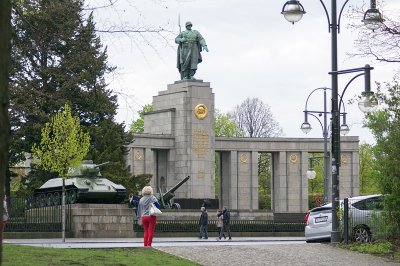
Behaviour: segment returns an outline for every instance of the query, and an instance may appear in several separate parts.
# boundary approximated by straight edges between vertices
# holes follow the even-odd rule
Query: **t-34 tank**
[[[119,184],[116,184],[101,176],[99,166],[106,164],[104,163],[96,165],[90,160],[86,160],[81,163],[80,168],[72,169],[72,177],[65,179],[66,203],[121,203],[126,197],[126,191],[125,187]],[[39,188],[34,190],[34,205],[42,207],[47,206],[61,205],[62,182],[62,178],[55,178],[47,181]]]

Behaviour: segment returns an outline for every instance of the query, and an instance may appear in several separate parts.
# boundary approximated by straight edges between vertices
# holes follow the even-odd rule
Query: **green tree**
[[[235,122],[232,121],[229,114],[225,114],[216,109],[215,112],[214,126],[215,136],[218,137],[239,137],[243,135],[241,131],[238,128]],[[218,168],[219,170],[219,158],[217,154],[215,154],[215,168],[214,166],[215,172],[215,177],[214,181],[215,195],[218,196],[219,186],[219,178],[220,180]]]
[[[259,209],[263,209],[270,210],[272,209],[271,188],[271,178],[272,172],[271,165],[272,167],[271,159],[272,161],[271,154],[269,153],[259,153],[258,158],[258,165],[259,187]]]
[[[69,169],[78,166],[89,150],[90,140],[89,134],[83,132],[80,126],[80,122],[78,118],[72,116],[70,107],[66,104],[63,110],[57,113],[51,120],[51,122],[45,124],[41,131],[42,133],[42,137],[39,145],[34,145],[32,149],[32,153],[35,164],[42,169],[45,170],[58,173],[60,177],[67,178],[69,175]]]
[[[218,110],[216,110],[215,113],[214,129],[216,138],[217,137],[238,137],[243,136],[243,134],[239,129],[237,125],[232,119],[229,114],[226,114],[222,113]]]
[[[316,175],[314,179],[308,179],[308,190],[309,208],[311,208],[322,205],[324,201],[324,161],[323,154],[321,153],[310,153],[309,156],[311,158],[312,162],[309,160],[308,162],[310,167],[315,171]]]
[[[128,167],[125,162],[125,156],[127,153],[126,145],[132,142],[132,135],[124,133],[124,125],[115,123],[111,119],[107,119],[98,123],[98,125],[93,125],[88,128],[91,138],[91,143],[92,147],[86,157],[86,158],[98,163],[107,162],[111,162],[101,167],[101,174],[116,183],[124,184],[123,180],[131,178],[131,174]]]
[[[374,148],[371,144],[364,143],[360,145],[359,155],[360,153],[360,164],[359,179],[360,194],[362,195],[379,193],[378,180],[377,175],[378,177],[378,173],[376,170],[376,160],[374,156],[373,151]]]
[[[10,68],[11,23],[11,0],[4,0],[0,2],[0,30],[1,34],[0,43],[0,110],[0,176],[3,178],[0,178],[0,198],[3,200],[5,180],[7,164],[8,159],[7,157],[9,141],[9,121],[7,112],[9,107],[8,90],[8,80]],[[3,254],[2,243],[0,243],[0,263],[2,260]],[[0,212],[1,218],[3,214],[3,208]]]
[[[400,225],[400,170],[399,172],[400,159],[400,86],[396,81],[394,84],[386,84],[386,93],[382,92],[380,83],[376,95],[381,103],[382,109],[367,115],[366,127],[370,128],[376,140],[376,144],[373,150],[373,154],[376,159],[376,174],[379,188],[382,194],[385,194],[384,215],[386,223],[392,226],[393,234],[398,236]]]
[[[144,131],[144,115],[145,113],[153,111],[153,107],[151,104],[147,104],[141,109],[143,110],[138,111],[139,118],[133,121],[133,122],[130,128],[130,132],[133,133],[143,133]]]
[[[84,130],[90,133],[92,142],[90,146],[89,157],[94,158],[99,154],[106,154],[110,147],[103,145],[97,146],[105,132],[114,139],[118,140],[111,147],[114,155],[119,152],[118,156],[109,156],[115,164],[111,164],[115,173],[125,173],[125,178],[130,174],[126,170],[124,156],[126,152],[123,146],[129,143],[130,136],[124,131],[124,125],[114,122],[114,118],[117,108],[117,97],[107,87],[104,75],[111,72],[115,69],[107,64],[107,49],[103,47],[96,32],[92,14],[85,15],[82,0],[62,0],[56,1],[33,0],[29,1],[19,1],[13,10],[13,31],[12,66],[10,96],[11,105],[9,111],[11,120],[12,136],[10,147],[10,165],[20,161],[24,152],[29,152],[33,144],[40,142],[40,129],[45,123],[49,122],[51,117],[66,104],[72,107]],[[97,158],[102,161],[106,156]],[[114,130],[113,135],[108,131]]]
[[[132,175],[131,177],[121,180],[121,184],[126,188],[127,192],[127,194],[139,195],[140,194],[143,187],[149,185],[152,175],[150,174],[141,174],[137,175]]]

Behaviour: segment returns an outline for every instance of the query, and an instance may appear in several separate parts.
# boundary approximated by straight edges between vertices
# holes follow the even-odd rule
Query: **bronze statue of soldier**
[[[175,38],[175,42],[180,45],[178,46],[177,61],[177,67],[181,75],[181,80],[195,80],[194,76],[196,72],[198,64],[202,62],[201,52],[202,50],[209,51],[205,41],[201,34],[197,31],[192,29],[192,22],[186,22],[185,24],[186,30],[182,32]]]

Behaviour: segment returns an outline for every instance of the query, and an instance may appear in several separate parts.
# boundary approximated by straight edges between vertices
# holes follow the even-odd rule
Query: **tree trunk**
[[[9,71],[10,67],[11,27],[11,4],[10,0],[0,0],[0,31],[1,35],[0,40],[0,197],[3,202],[6,173],[6,170],[8,166],[8,153],[9,133],[10,129],[9,127],[8,108],[9,102],[8,95]],[[2,241],[0,241],[0,265],[2,260]],[[3,214],[3,208],[0,208],[0,218]]]

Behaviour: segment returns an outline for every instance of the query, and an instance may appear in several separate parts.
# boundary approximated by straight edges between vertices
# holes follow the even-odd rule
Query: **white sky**
[[[322,137],[322,130],[317,120],[310,117],[309,121],[314,129],[306,136],[300,129],[304,117],[303,112],[307,96],[314,88],[331,86],[331,79],[329,73],[331,66],[331,36],[328,31],[326,15],[319,1],[301,1],[307,13],[300,22],[293,25],[286,21],[281,13],[285,0],[119,0],[113,8],[94,12],[98,27],[109,25],[142,25],[155,28],[162,25],[174,32],[166,36],[168,42],[156,36],[144,35],[134,35],[130,37],[120,34],[101,34],[102,44],[107,45],[110,64],[117,67],[117,73],[109,78],[110,88],[119,94],[119,106],[117,121],[130,125],[144,105],[152,102],[152,97],[180,78],[176,66],[176,46],[173,40],[179,31],[178,22],[179,13],[183,31],[185,21],[191,20],[194,29],[200,31],[207,43],[210,53],[202,52],[203,62],[199,66],[196,77],[210,83],[215,95],[215,107],[226,114],[248,97],[256,97],[269,105],[274,116],[281,126],[285,137]],[[341,32],[338,37],[338,70],[359,67],[369,64],[375,68],[372,72],[373,91],[375,90],[374,81],[390,82],[393,78],[397,65],[380,63],[366,58],[347,58],[346,53],[356,51],[353,44],[356,33],[347,29],[348,19],[343,15],[341,25]],[[359,135],[361,140],[372,144],[373,138],[367,129],[361,127],[363,116],[356,104],[350,105],[346,104],[347,120],[351,130],[349,135]],[[360,76],[348,89],[344,98],[348,100],[363,91],[364,79]],[[399,0],[377,0],[378,7],[388,14],[395,9],[400,9]],[[311,95],[308,110],[323,110],[323,92]],[[340,92],[353,75],[339,75]],[[348,4],[363,5],[363,0],[353,1]],[[97,5],[107,0],[90,0]],[[344,1],[338,0],[338,10]],[[325,1],[329,10],[331,1]],[[351,7],[347,7],[344,11],[349,11]]]

